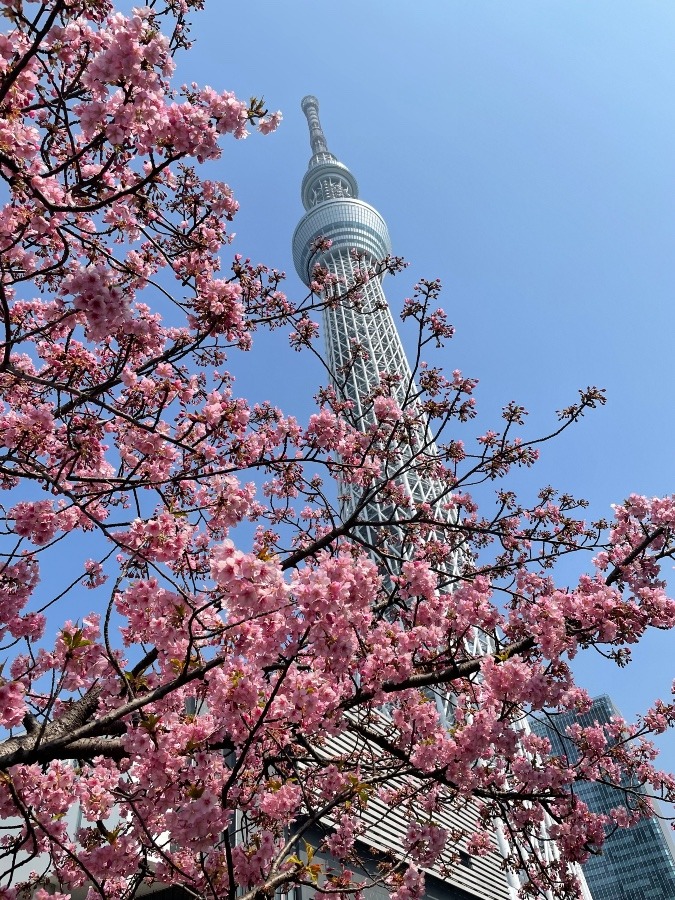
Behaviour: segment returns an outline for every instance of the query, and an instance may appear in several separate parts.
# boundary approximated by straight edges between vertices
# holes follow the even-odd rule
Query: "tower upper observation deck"
[[[387,227],[382,217],[372,206],[358,199],[358,185],[351,171],[329,151],[319,118],[319,101],[312,95],[304,97],[301,105],[308,122],[312,154],[301,187],[302,202],[307,212],[296,228],[293,239],[293,251],[294,263],[299,276],[307,286],[311,280],[311,271],[316,263],[326,264],[327,257],[341,251],[359,250],[375,262],[390,254],[391,244]],[[332,241],[332,250],[326,253],[317,252],[312,246],[317,237],[326,237]]]

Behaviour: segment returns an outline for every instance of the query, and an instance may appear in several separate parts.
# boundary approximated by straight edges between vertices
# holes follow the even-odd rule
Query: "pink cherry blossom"
[[[675,602],[669,597],[661,566],[675,554],[675,499],[632,496],[614,507],[611,523],[585,521],[582,501],[547,486],[532,503],[519,498],[509,477],[514,468],[535,465],[540,441],[518,433],[527,412],[515,401],[504,408],[500,423],[474,429],[476,378],[422,361],[452,334],[435,280],[419,281],[401,316],[418,334],[417,379],[374,369],[378,385],[363,397],[350,385],[351,366],[371,364],[365,343],[350,338],[338,365],[326,359],[326,386],[316,385],[316,409],[302,421],[266,401],[242,396],[229,368],[233,356],[253,365],[261,330],[317,355],[321,317],[364,313],[373,283],[406,267],[399,257],[374,260],[355,249],[352,281],[329,271],[330,238],[315,237],[309,294],[298,299],[285,289],[283,272],[229,251],[239,203],[228,183],[204,176],[230,141],[275,131],[282,115],[224,89],[175,81],[199,0],[165,0],[122,13],[111,0],[49,0],[39,5],[0,0],[8,29],[0,38],[0,177],[5,187],[0,212],[0,457],[4,546],[0,568],[0,769],[0,816],[7,821],[0,844],[1,898],[87,895],[88,900],[115,900],[141,888],[171,884],[203,900],[237,895],[250,900],[317,883],[341,898],[360,898],[372,882],[351,868],[371,842],[369,815],[401,837],[398,858],[382,859],[378,878],[395,900],[417,900],[424,892],[424,869],[445,877],[466,853],[518,872],[527,890],[566,900],[580,895],[574,865],[603,843],[606,817],[592,814],[578,798],[577,784],[600,780],[617,797],[612,821],[623,828],[652,813],[651,797],[675,802],[675,778],[657,769],[652,737],[675,725],[675,700],[659,698],[637,721],[567,729],[577,757],[555,755],[551,743],[522,727],[527,715],[589,710],[590,698],[573,680],[569,660],[591,648],[621,666],[648,629],[675,627]],[[605,400],[593,386],[560,414],[562,431]],[[594,560],[573,583],[556,571],[558,559],[591,549]],[[497,505],[482,511],[470,490],[477,481],[495,486]],[[543,827],[558,850],[552,863],[537,855]],[[507,860],[496,855],[494,828],[505,833]],[[326,831],[316,848],[306,838],[315,825]],[[641,803],[624,805],[629,782]],[[421,477],[425,496],[409,490]]]

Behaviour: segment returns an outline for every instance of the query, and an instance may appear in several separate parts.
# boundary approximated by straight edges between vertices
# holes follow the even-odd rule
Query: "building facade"
[[[591,857],[582,868],[594,900],[675,900],[675,864],[670,843],[656,818],[641,821],[628,829],[619,829],[608,836],[601,854]],[[567,728],[576,723],[584,727],[607,724],[619,713],[609,697],[601,696],[594,700],[589,711],[579,715],[572,713],[556,714],[551,725],[538,721],[531,721],[531,728],[537,735],[550,739],[553,754],[569,757],[572,763],[576,762],[571,742],[564,737]],[[579,797],[593,812],[610,814],[612,809],[620,805],[616,790],[599,783],[580,783],[576,788]]]

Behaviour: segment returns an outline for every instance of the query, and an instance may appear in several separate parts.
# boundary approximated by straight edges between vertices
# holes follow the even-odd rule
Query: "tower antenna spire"
[[[329,153],[326,140],[319,118],[319,106],[318,99],[312,95],[306,95],[301,102],[302,109],[307,119],[309,128],[311,149],[313,154]]]

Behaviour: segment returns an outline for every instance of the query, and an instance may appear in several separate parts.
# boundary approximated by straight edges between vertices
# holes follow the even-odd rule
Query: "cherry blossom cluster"
[[[396,900],[419,900],[428,870],[451,877],[461,853],[496,858],[495,827],[506,830],[508,866],[522,876],[524,896],[577,897],[575,865],[602,844],[607,821],[576,799],[577,782],[601,780],[616,792],[615,822],[625,827],[651,812],[650,796],[675,801],[675,779],[657,769],[650,738],[675,724],[673,699],[658,699],[639,721],[568,730],[579,759],[562,759],[522,725],[527,715],[589,709],[589,698],[573,681],[568,661],[581,651],[596,651],[623,666],[647,628],[673,628],[675,613],[661,570],[675,549],[675,500],[633,496],[615,508],[612,523],[586,521],[584,501],[545,487],[533,504],[521,502],[504,479],[516,468],[535,464],[542,438],[530,438],[523,407],[509,403],[499,424],[473,440],[460,429],[476,416],[475,379],[418,361],[410,385],[396,372],[379,372],[379,387],[356,402],[335,388],[368,349],[353,341],[346,364],[317,395],[317,409],[303,422],[259,398],[241,398],[229,368],[233,355],[245,367],[260,328],[285,329],[292,346],[319,352],[321,311],[344,303],[364,312],[363,285],[405,266],[398,257],[373,262],[355,253],[356,278],[344,284],[317,265],[308,297],[293,301],[283,290],[283,272],[237,255],[224,264],[238,203],[227,183],[201,177],[200,163],[219,160],[223,140],[273,132],[281,120],[258,99],[243,102],[230,92],[191,84],[174,88],[176,55],[190,45],[187,17],[203,0],[158,0],[123,14],[108,0],[0,1],[7,29],[0,39],[0,317],[0,477],[3,547],[0,568],[0,817],[12,823],[0,841],[0,899],[63,897],[85,888],[90,900],[129,900],[148,884],[178,884],[202,900],[267,897],[300,884],[324,884],[339,897],[358,897],[366,885],[353,874],[368,843],[368,814],[394,818],[404,808],[409,824],[397,857],[383,861],[378,878]],[[452,337],[436,281],[421,281],[403,308],[405,327],[414,329],[420,354]],[[571,585],[556,581],[554,563],[571,552],[592,556],[588,572]],[[602,391],[590,387],[560,415],[559,432],[605,400]],[[329,872],[304,840],[317,827],[336,862]],[[473,484],[495,486],[495,504],[480,510],[470,491]],[[434,488],[425,498],[412,496],[405,477],[413,471]],[[541,841],[556,842],[556,862],[542,858]],[[462,810],[465,827],[447,822],[447,810]],[[331,242],[317,238],[316,253],[329,252]]]

